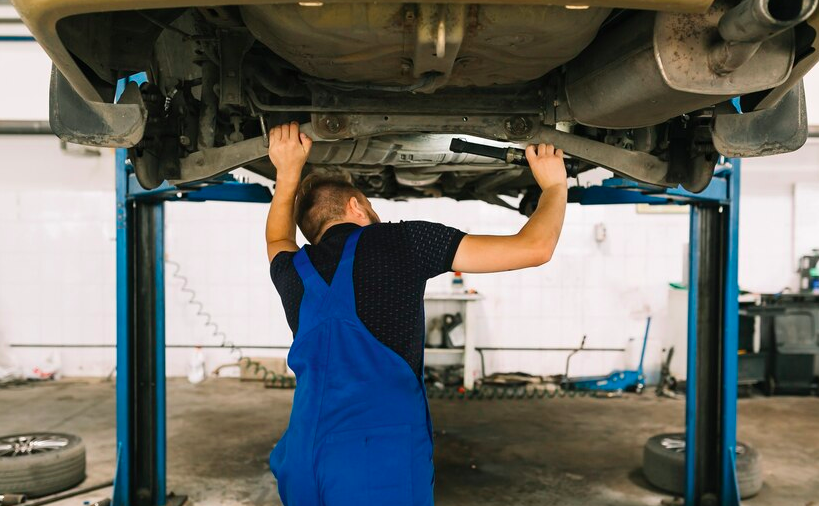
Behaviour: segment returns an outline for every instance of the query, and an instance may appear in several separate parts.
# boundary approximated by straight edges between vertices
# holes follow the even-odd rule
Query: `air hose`
[[[173,267],[172,277],[181,281],[180,291],[189,295],[187,303],[197,308],[196,316],[205,318],[204,326],[212,330],[212,337],[220,339],[219,346],[228,350],[240,368],[250,371],[253,375],[260,377],[267,387],[282,388],[295,388],[295,378],[277,373],[270,370],[260,363],[246,356],[241,348],[233,343],[221,329],[210,313],[205,310],[203,304],[197,297],[196,291],[188,286],[188,278],[181,274],[181,265],[174,261],[166,259],[166,264]]]
[[[241,348],[233,343],[221,329],[210,313],[205,310],[203,304],[197,297],[196,291],[188,286],[188,278],[181,274],[181,264],[171,260],[166,260],[166,264],[173,267],[172,277],[181,281],[180,291],[189,295],[187,303],[197,309],[196,315],[205,319],[204,325],[212,330],[212,337],[219,339],[219,347],[227,349],[240,368],[247,370],[264,381],[265,386],[276,388],[295,388],[296,382],[294,377],[279,374],[270,370],[260,363],[246,356]],[[453,400],[530,400],[564,398],[575,398],[595,395],[595,392],[579,390],[567,390],[562,388],[548,389],[517,385],[513,386],[481,385],[469,391],[461,387],[428,388],[427,394],[430,399]]]

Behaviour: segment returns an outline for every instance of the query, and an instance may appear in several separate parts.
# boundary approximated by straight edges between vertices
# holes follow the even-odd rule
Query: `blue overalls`
[[[329,287],[314,267],[303,248],[295,254],[293,261],[304,286],[297,334],[288,356],[288,364],[295,373],[297,380],[289,426],[270,455],[270,467],[277,479],[280,496],[284,506],[431,506],[433,502],[432,428],[424,385],[406,361],[375,338],[357,317],[352,272],[357,243],[363,229],[358,229],[347,238],[341,259]]]

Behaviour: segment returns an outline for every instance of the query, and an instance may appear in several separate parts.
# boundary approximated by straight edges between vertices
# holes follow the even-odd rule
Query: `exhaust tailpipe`
[[[734,71],[753,57],[762,43],[808,19],[816,10],[819,0],[743,0],[740,4],[732,8],[721,17],[717,27],[722,40],[714,47],[709,58],[710,67],[716,74],[723,75]]]
[[[734,42],[762,42],[808,19],[817,7],[817,0],[745,0],[727,12],[720,20],[718,26],[719,33],[725,41]]]

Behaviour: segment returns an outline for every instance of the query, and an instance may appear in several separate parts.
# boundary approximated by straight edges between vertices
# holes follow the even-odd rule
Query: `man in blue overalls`
[[[426,280],[447,271],[498,272],[541,265],[550,260],[561,232],[567,197],[566,174],[561,151],[545,145],[527,147],[526,154],[535,179],[543,191],[537,209],[519,232],[508,236],[471,236],[444,225],[417,221],[382,224],[367,198],[349,182],[340,178],[300,177],[313,142],[293,123],[275,127],[270,133],[269,157],[277,170],[276,189],[267,221],[266,238],[271,277],[282,298],[287,320],[295,336],[287,362],[298,378],[289,426],[270,455],[270,467],[277,479],[280,496],[285,506],[425,506],[433,504],[432,428],[423,381],[424,328],[423,297]],[[299,249],[296,243],[296,225],[311,244]]]

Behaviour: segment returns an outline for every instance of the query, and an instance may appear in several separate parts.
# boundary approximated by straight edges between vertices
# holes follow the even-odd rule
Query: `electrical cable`
[[[196,291],[188,286],[188,278],[181,274],[181,265],[175,261],[166,259],[165,263],[174,268],[170,276],[182,282],[180,291],[189,295],[187,303],[197,308],[196,316],[205,318],[205,327],[212,329],[212,337],[220,339],[219,347],[228,349],[231,356],[235,358],[239,367],[250,371],[256,376],[260,376],[266,386],[281,388],[295,388],[295,378],[284,375],[280,375],[270,370],[260,363],[244,355],[242,348],[234,344],[221,329],[210,313],[205,310],[202,302],[198,300]]]

